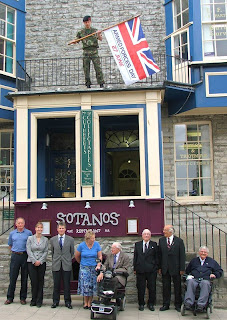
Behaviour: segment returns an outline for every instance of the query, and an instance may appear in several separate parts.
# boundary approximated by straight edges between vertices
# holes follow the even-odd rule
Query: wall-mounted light
[[[47,210],[48,208],[48,204],[47,203],[43,203],[41,209],[43,210]]]
[[[135,207],[134,202],[135,201],[131,200],[130,199],[129,208],[134,208]]]
[[[84,208],[86,209],[90,209],[91,207],[89,202],[87,201]]]

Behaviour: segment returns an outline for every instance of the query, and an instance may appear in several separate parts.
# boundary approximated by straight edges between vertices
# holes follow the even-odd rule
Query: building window
[[[227,0],[202,0],[202,24],[203,44],[204,58],[216,57],[227,57]]]
[[[188,59],[189,61],[189,56],[188,29],[175,33],[172,37],[172,77],[173,81],[187,83],[191,83],[190,71],[189,64]]]
[[[38,187],[37,198],[60,198],[75,197],[76,195],[75,185],[76,175],[75,150],[75,118],[58,118],[38,119],[37,124],[38,146],[37,150],[38,156],[37,170],[38,182]]]
[[[189,15],[188,0],[175,0],[174,3],[174,27],[175,31],[181,28],[189,22]]]
[[[14,176],[13,177],[14,161],[14,136],[13,131],[0,131],[0,196],[1,198],[13,190]]]
[[[101,162],[101,182],[102,180],[101,190],[102,196],[136,196],[141,195],[140,180],[140,166],[139,143],[139,133],[138,116],[133,115],[129,116],[106,116],[100,117],[100,125],[101,155],[102,153]]]
[[[16,24],[15,17],[16,19],[15,10],[9,7],[2,4],[0,4],[0,71],[12,74],[14,73],[15,55],[15,43],[16,45],[15,36],[15,28]]]
[[[174,57],[179,59],[175,62],[177,63],[178,60],[179,65],[183,61],[188,60],[188,32],[187,30],[183,30],[185,31],[179,33],[173,37],[173,47]]]
[[[177,124],[174,129],[175,145],[175,164],[176,186],[176,194],[177,198],[203,198],[212,199],[212,189],[213,181],[212,170],[213,166],[212,157],[212,152],[211,129],[210,123],[191,123],[187,124]]]

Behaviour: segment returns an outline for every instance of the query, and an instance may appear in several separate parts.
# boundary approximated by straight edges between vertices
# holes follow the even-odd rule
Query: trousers
[[[16,284],[19,273],[21,270],[21,285],[20,296],[20,300],[26,300],[27,296],[27,283],[28,275],[27,258],[27,254],[25,251],[23,254],[19,255],[15,253],[12,253],[11,257],[10,266],[10,274],[9,272],[10,281],[7,294],[7,299],[11,301],[13,301],[15,292]]]
[[[63,280],[64,290],[64,299],[66,304],[70,303],[71,304],[70,285],[71,271],[64,271],[61,266],[61,269],[58,271],[53,271],[54,288],[53,293],[53,303],[54,303],[58,304],[60,300],[60,290],[61,280]]]
[[[136,273],[136,282],[138,293],[138,304],[141,305],[145,305],[144,297],[145,295],[146,286],[147,286],[149,295],[147,304],[150,305],[155,305],[156,301],[156,284],[157,272],[146,272],[142,273]]]
[[[174,291],[175,299],[174,301],[175,307],[180,307],[182,303],[181,288],[181,278],[180,274],[178,275],[171,276],[167,270],[167,273],[164,275],[162,275],[163,291],[163,305],[168,306],[170,305],[171,293],[171,278],[172,278],[174,286]]]
[[[194,304],[195,300],[196,289],[198,285],[200,288],[200,294],[197,303],[198,306],[205,307],[207,303],[210,291],[211,291],[211,285],[209,280],[202,280],[200,281],[196,279],[189,279],[191,280],[187,280],[187,290],[185,296],[184,303],[190,306],[191,306]]]
[[[98,54],[98,50],[84,50],[83,57],[83,66],[85,78],[85,84],[88,85],[86,86],[91,85],[90,74],[90,69],[91,61],[92,61],[96,73],[96,77],[98,84],[104,84],[103,74],[102,72],[100,58]]]
[[[43,301],[43,293],[44,279],[46,268],[46,263],[44,263],[38,266],[36,266],[30,262],[28,264],[28,269],[29,275],[31,282],[32,299],[31,302],[36,304],[37,305],[41,305]]]

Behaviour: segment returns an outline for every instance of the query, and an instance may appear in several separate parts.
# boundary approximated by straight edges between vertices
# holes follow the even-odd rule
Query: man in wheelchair
[[[196,311],[203,312],[206,308],[209,296],[211,289],[211,280],[221,277],[223,272],[220,265],[216,261],[210,257],[208,257],[209,249],[205,246],[199,247],[198,257],[191,260],[189,264],[186,269],[186,274],[188,275],[186,279],[187,285],[187,290],[185,294],[184,303],[185,308],[189,310],[193,309],[195,301],[196,289],[199,285],[200,289],[199,297],[197,302]]]
[[[128,255],[122,252],[122,247],[120,243],[118,242],[114,242],[111,247],[111,252],[108,254],[104,263],[97,278],[97,283],[98,281],[100,286],[101,284],[103,290],[103,285],[108,285],[109,286],[104,289],[107,291],[112,289],[114,291],[113,298],[117,300],[117,304],[119,302],[118,299],[118,293],[119,289],[124,289],[126,285],[128,273],[129,271],[130,263]],[[109,278],[106,282],[108,274],[106,276],[106,270],[110,270],[112,273],[112,277],[110,273]],[[105,272],[105,276],[104,278],[104,274]],[[103,280],[105,283],[103,284]]]

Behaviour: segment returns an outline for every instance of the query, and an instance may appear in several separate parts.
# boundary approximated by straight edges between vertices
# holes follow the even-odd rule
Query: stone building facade
[[[226,151],[227,137],[226,133],[227,121],[226,110],[227,104],[221,109],[215,109],[215,103],[210,109],[206,108],[198,110],[182,110],[182,112],[171,113],[171,104],[179,111],[188,103],[195,103],[189,99],[193,94],[182,96],[176,94],[175,99],[169,102],[166,96],[167,86],[162,82],[162,86],[146,88],[147,92],[138,92],[132,88],[126,89],[126,93],[116,89],[112,92],[107,91],[102,94],[94,92],[89,95],[88,92],[75,90],[71,96],[65,87],[65,104],[68,108],[65,116],[72,106],[78,111],[80,106],[85,109],[88,107],[105,108],[104,99],[109,103],[108,108],[113,108],[119,115],[122,111],[116,109],[123,105],[125,115],[127,108],[132,108],[133,103],[137,104],[136,108],[146,108],[149,115],[147,120],[145,115],[141,122],[145,124],[142,133],[146,127],[160,126],[162,133],[159,134],[159,141],[155,141],[153,150],[153,140],[145,141],[150,151],[148,158],[148,168],[159,150],[160,160],[155,162],[160,172],[161,154],[163,159],[163,184],[164,194],[160,192],[162,181],[157,185],[159,198],[163,199],[165,195],[178,202],[172,204],[168,197],[165,203],[165,213],[159,226],[159,230],[153,238],[157,242],[161,234],[161,228],[164,223],[174,223],[177,233],[186,241],[185,229],[187,219],[182,212],[187,208],[222,230],[227,232],[227,221],[226,214],[227,155]],[[74,0],[44,1],[26,0],[26,48],[25,55],[27,60],[42,59],[71,58],[82,56],[81,44],[68,46],[68,42],[75,38],[76,33],[82,26],[82,18],[89,13],[92,17],[92,23],[94,27],[101,29],[119,22],[136,15],[141,14],[141,21],[146,38],[155,57],[165,52],[169,38],[166,34],[165,23],[173,18],[164,13],[164,3],[168,6],[174,2],[170,0],[163,1],[159,0],[105,0],[94,0],[80,1]],[[188,197],[188,199],[180,199],[177,195],[174,126],[178,124],[195,124],[199,126],[202,123],[209,124],[212,146],[210,150],[210,158],[212,162],[211,170],[212,184],[211,182],[212,196],[205,200]],[[21,137],[25,136],[29,142],[26,151],[27,160],[23,161],[24,152],[20,151],[17,171],[23,172],[24,168],[29,175],[27,168],[31,169],[31,185],[26,176],[17,189],[19,204],[18,215],[23,210],[33,226],[35,219],[40,218],[40,202],[50,200],[49,208],[53,208],[50,199],[37,196],[35,171],[36,167],[36,153],[35,146],[37,142],[37,126],[41,113],[43,118],[48,111],[51,118],[51,112],[56,115],[63,105],[64,96],[59,96],[54,92],[50,92],[49,96],[42,95],[42,92],[32,93],[27,92],[14,95],[15,106],[20,119],[26,119],[29,127],[20,124],[17,136]],[[132,236],[122,235],[113,238],[122,242],[124,251],[128,253],[132,262],[134,242],[140,240],[140,235]],[[198,249],[200,243],[199,232],[202,228],[206,228],[207,222],[201,226],[200,219],[196,226],[195,235],[192,231],[193,220],[188,221],[190,239],[196,240],[196,247],[187,247],[187,251],[194,254]],[[135,278],[131,272],[129,279],[127,290],[129,301],[136,301]],[[109,250],[113,237],[97,237],[105,253]],[[111,55],[105,37],[100,45],[99,53],[102,57]],[[46,286],[48,297],[51,293],[51,262],[49,256]],[[215,235],[215,242],[210,241],[212,232],[210,230],[208,244],[214,252],[216,243],[221,242],[225,252],[225,240],[219,238]],[[146,204],[151,200],[155,202],[155,188],[151,188],[152,192],[148,192],[144,197]],[[30,205],[36,202],[37,218],[29,216]],[[79,200],[83,201],[101,200],[91,192],[88,199],[83,196]],[[181,86],[177,83],[174,85],[180,87],[181,91],[187,91],[189,86]],[[143,177],[155,175],[154,167],[152,173],[146,168],[147,172]],[[82,236],[74,238],[76,246],[83,239]],[[153,222],[159,216],[156,212],[157,216],[145,227],[152,228]],[[161,289],[159,285],[158,292],[158,300],[161,301]],[[166,59],[160,67],[166,70]],[[130,96],[130,89],[133,93],[129,98],[130,104],[126,99],[126,95]],[[143,210],[138,220],[143,222]],[[183,205],[179,216],[178,204]],[[189,0],[190,5],[195,5],[196,1]],[[160,107],[161,117],[157,115]],[[32,120],[27,119],[34,113]],[[148,134],[149,138],[153,138],[153,134]],[[207,239],[202,238],[203,245]],[[225,256],[222,263],[226,264]],[[131,194],[127,200],[131,200]],[[157,116],[157,121],[153,119]],[[135,96],[134,102],[132,96]],[[66,200],[62,205],[66,204]]]

